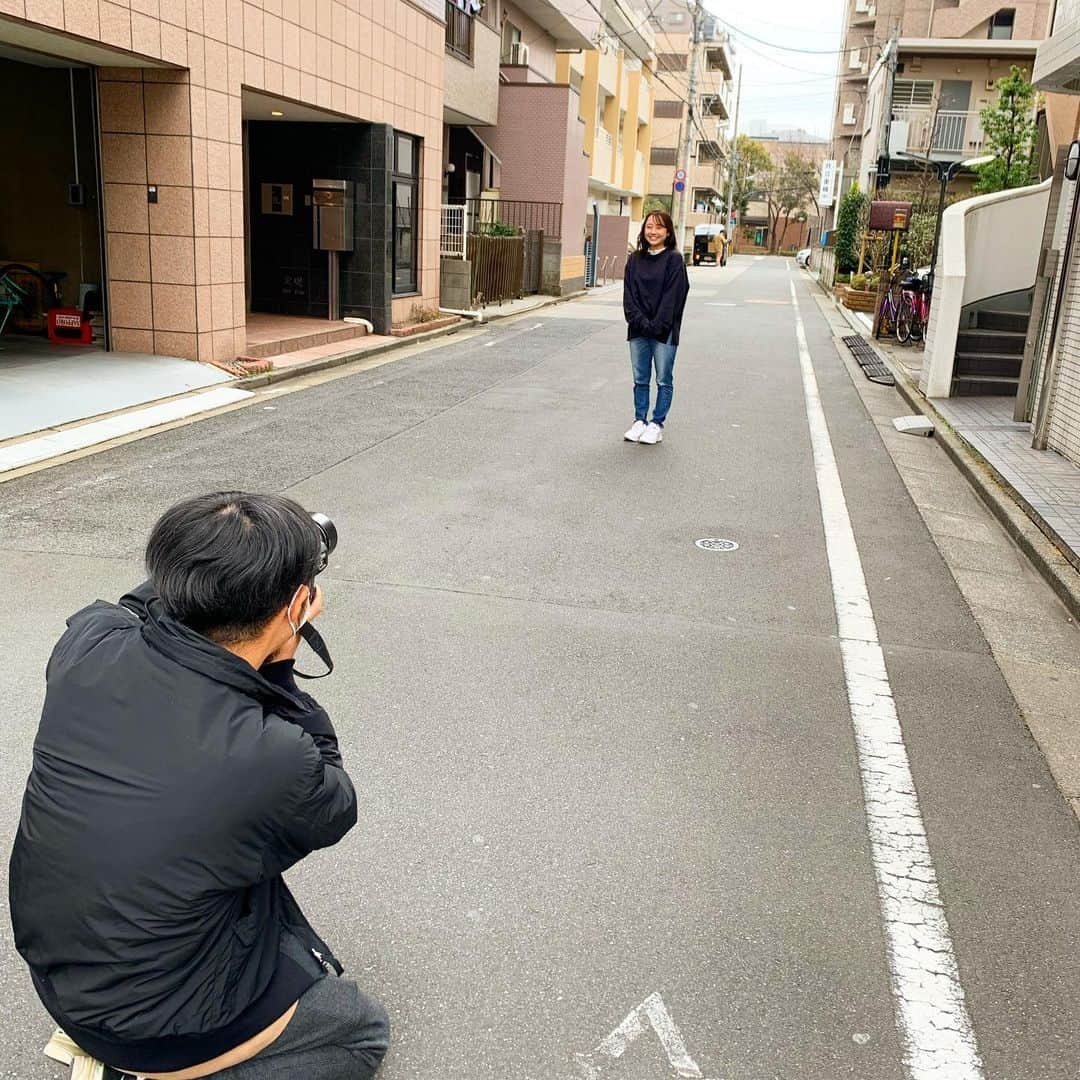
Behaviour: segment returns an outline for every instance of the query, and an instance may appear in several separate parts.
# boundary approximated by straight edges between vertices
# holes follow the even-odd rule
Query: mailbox
[[[315,178],[312,183],[313,189],[312,201],[313,219],[313,245],[316,250],[332,252],[352,251],[354,247],[353,238],[353,197],[351,181]]]

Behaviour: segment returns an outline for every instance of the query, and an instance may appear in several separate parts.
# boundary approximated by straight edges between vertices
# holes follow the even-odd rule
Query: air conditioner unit
[[[510,64],[517,66],[527,66],[529,62],[529,46],[521,41],[511,43],[510,56]]]

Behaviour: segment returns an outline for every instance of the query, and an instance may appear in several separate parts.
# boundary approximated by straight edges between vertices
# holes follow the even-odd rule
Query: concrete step
[[[985,353],[1003,355],[1023,355],[1026,339],[1026,331],[972,329],[959,331],[956,354],[976,354]]]
[[[958,374],[953,379],[952,388],[954,396],[973,396],[977,395],[998,396],[1016,396],[1020,378],[1001,375],[968,375]]]
[[[252,358],[271,358],[290,353],[337,343],[348,342],[366,336],[368,330],[362,325],[328,323],[326,330],[312,329],[309,325],[294,333],[285,330],[271,340],[249,340],[244,356]]]
[[[965,353],[957,352],[954,368],[954,378],[959,378],[965,375],[997,375],[1018,378],[1023,357],[1012,353],[998,353],[980,352]]]
[[[1030,317],[1029,313],[1017,311],[985,309],[977,313],[977,328],[981,330],[1000,330],[1026,333]]]

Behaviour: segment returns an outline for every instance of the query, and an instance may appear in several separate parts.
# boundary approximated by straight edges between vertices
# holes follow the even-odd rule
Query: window
[[[515,51],[512,46],[520,43],[522,39],[522,30],[508,20],[503,24],[502,37],[502,48],[501,63],[509,65],[512,61],[512,55]]]
[[[699,163],[709,163],[719,161],[721,156],[718,143],[714,141],[700,141],[697,145],[697,159]]]
[[[677,72],[687,71],[687,55],[678,53],[657,53],[657,64],[660,71]]]
[[[392,231],[393,291],[397,293],[415,292],[417,288],[416,254],[417,250],[419,141],[411,136],[395,133],[392,181],[393,201]]]
[[[447,52],[467,62],[471,62],[473,54],[473,17],[460,8],[451,0],[446,1],[445,43]]]
[[[842,121],[844,125],[852,125],[856,123],[856,107],[854,103],[845,103],[843,109],[843,119]]]
[[[894,84],[892,103],[894,107],[900,106],[921,107],[929,107],[932,103],[934,95],[934,80],[909,80],[897,79]]]
[[[857,69],[861,67],[860,49],[854,49],[850,51],[849,58],[849,69]]]
[[[988,39],[1011,39],[1013,35],[1015,9],[1001,9],[989,20]]]
[[[668,165],[675,166],[677,158],[677,152],[676,148],[669,148],[652,146],[651,150],[650,159],[650,163],[654,165]]]
[[[654,114],[656,118],[664,118],[679,119],[683,116],[684,104],[682,101],[663,100],[657,99],[654,106]]]

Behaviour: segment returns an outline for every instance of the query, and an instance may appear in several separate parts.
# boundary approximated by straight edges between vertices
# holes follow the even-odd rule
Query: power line
[[[840,55],[848,51],[844,48],[834,49],[807,49],[791,46],[783,45],[760,38],[738,27],[717,15],[711,16],[740,36],[767,47],[781,51],[810,55]]]

